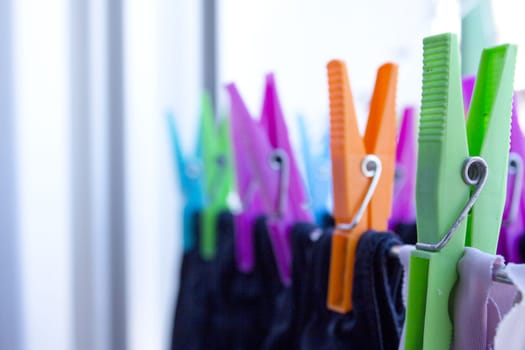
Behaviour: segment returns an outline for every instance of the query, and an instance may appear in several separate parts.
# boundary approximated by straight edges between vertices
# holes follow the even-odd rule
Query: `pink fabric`
[[[517,291],[515,286],[492,282],[493,269],[504,265],[503,257],[491,255],[472,248],[466,247],[464,255],[458,264],[459,277],[454,298],[454,330],[453,349],[485,350],[494,349],[494,339],[497,327],[503,316],[509,311]]]

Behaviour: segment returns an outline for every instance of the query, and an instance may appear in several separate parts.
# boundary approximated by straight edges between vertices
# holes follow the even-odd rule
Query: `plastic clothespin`
[[[501,229],[499,239],[497,253],[503,255],[508,262],[513,262],[518,263],[522,261],[519,252],[519,241],[525,230],[525,192],[523,186],[525,179],[524,165],[525,153],[525,138],[520,125],[518,116],[516,95],[513,100],[511,122],[511,136],[508,171],[506,198]],[[463,86],[464,100],[466,104],[466,110],[469,107],[475,81],[475,76],[463,77]]]
[[[490,253],[495,253],[504,205],[509,144],[511,107],[516,46],[504,45],[484,50],[482,55],[466,127],[465,123],[457,36],[453,34],[442,34],[424,39],[423,88],[419,140],[416,195],[418,242],[410,260],[405,349],[441,350],[450,348],[452,333],[452,325],[449,313],[451,293],[457,278],[456,266],[466,245]]]
[[[202,210],[204,203],[204,199],[202,185],[203,176],[202,171],[202,152],[200,138],[201,133],[199,132],[197,140],[197,145],[194,156],[189,157],[185,157],[180,144],[177,129],[173,115],[168,112],[167,119],[174,159],[179,175],[179,185],[184,197],[184,203],[182,216],[183,218],[183,248],[185,252],[191,250],[195,245],[195,234],[194,230],[195,224],[195,214]]]
[[[464,103],[464,108],[465,118],[467,117],[470,106],[472,95],[474,88],[475,80],[475,75],[471,75],[463,77],[462,82],[463,99]]]
[[[391,63],[384,64],[378,71],[376,83],[371,103],[367,127],[363,140],[360,135],[345,63],[336,59],[327,64],[330,101],[330,133],[334,202],[334,213],[336,228],[333,237],[329,276],[328,297],[328,308],[343,313],[352,310],[352,290],[356,248],[360,238],[366,231],[372,229],[382,231],[386,230],[391,211],[394,177],[396,134],[396,122],[395,101],[398,66]]]
[[[275,82],[274,75],[270,73],[266,75],[266,80],[262,111],[260,121],[261,126],[266,130],[270,143],[275,150],[281,150],[287,158],[289,177],[287,191],[288,200],[290,204],[289,207],[293,216],[297,221],[308,222],[312,221],[312,216],[308,206],[308,200],[304,184],[296,161],[294,152],[289,139],[289,135],[279,99]]]
[[[332,197],[332,188],[331,165],[329,146],[328,133],[322,140],[322,151],[314,154],[311,144],[311,137],[309,137],[307,127],[303,117],[298,117],[299,129],[303,159],[305,167],[305,176],[312,210],[314,214],[317,224],[321,226],[325,225],[325,219],[331,210]]]
[[[483,49],[492,46],[496,43],[496,33],[491,4],[492,0],[460,0],[460,8],[462,13],[461,30],[461,36],[462,71],[463,75],[471,75],[476,73],[478,66],[480,56]]]
[[[264,207],[262,201],[260,179],[265,175],[254,172],[255,167],[253,163],[271,155],[271,147],[264,132],[250,115],[237,89],[234,84],[229,84],[226,88],[230,97],[230,110],[232,129],[232,140],[235,163],[235,172],[236,186],[241,205],[241,211],[235,215],[235,251],[236,263],[239,271],[248,272],[253,270],[255,261],[254,250],[253,230],[256,218],[264,213]],[[271,176],[267,179],[276,186],[275,177]]]
[[[519,122],[517,107],[517,102],[515,97],[512,106],[511,133],[511,138],[509,158],[509,168],[507,184],[506,202],[504,210],[503,219],[500,235],[500,242],[498,246],[498,253],[504,255],[508,262],[520,263],[523,262],[519,249],[519,243],[525,233],[525,191],[524,187],[525,179],[524,163],[525,159],[525,138]]]
[[[389,221],[389,228],[394,229],[398,223],[414,223],[416,218],[415,209],[416,145],[416,119],[414,107],[406,107],[404,110],[396,150],[396,163],[393,201],[392,214]]]
[[[216,250],[216,222],[219,212],[228,208],[228,200],[230,195],[233,191],[233,160],[231,154],[229,122],[227,116],[216,122],[214,116],[211,99],[209,95],[205,93],[202,98],[202,148],[204,164],[203,176],[204,178],[204,184],[205,206],[202,215],[202,227],[200,243],[200,251],[202,256],[206,259],[214,258]]]
[[[291,250],[289,238],[289,230],[295,222],[309,219],[304,189],[298,188],[301,183],[294,179],[300,178],[288,138],[287,133],[275,88],[273,76],[269,75],[266,82],[265,96],[263,106],[263,113],[260,124],[252,119],[243,101],[234,84],[229,84],[227,88],[231,101],[231,113],[236,157],[236,162],[243,161],[248,165],[237,169],[237,185],[244,211],[238,216],[243,224],[244,230],[236,229],[236,244],[237,260],[240,270],[249,271],[253,266],[253,240],[252,225],[255,215],[261,213],[268,214],[268,225],[274,253],[281,280],[287,286],[291,281]]]

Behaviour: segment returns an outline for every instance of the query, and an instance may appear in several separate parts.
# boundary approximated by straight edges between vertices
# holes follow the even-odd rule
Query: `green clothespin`
[[[202,216],[202,227],[200,245],[200,251],[202,256],[206,259],[210,259],[215,256],[216,246],[216,223],[217,215],[223,210],[228,209],[228,200],[230,195],[233,191],[234,181],[234,172],[231,150],[231,142],[229,122],[228,118],[224,117],[217,123],[214,116],[211,100],[209,94],[204,94],[202,98],[202,140],[204,168],[204,182],[205,204]]]
[[[496,34],[491,3],[493,0],[461,0],[460,4],[462,12],[461,31],[461,40],[462,70],[463,76],[475,74],[477,70],[480,56],[483,49],[493,46],[496,41]]]
[[[506,190],[506,177],[510,136],[510,125],[516,46],[505,45],[483,50],[467,124],[465,128],[458,45],[457,37],[451,33],[425,38],[424,46],[423,83],[416,193],[418,243],[411,257],[406,323],[406,336],[405,349],[418,350],[441,350],[450,348],[453,327],[450,319],[451,293],[457,278],[456,266],[463,253],[465,246],[475,247],[489,253],[495,253],[504,206]]]

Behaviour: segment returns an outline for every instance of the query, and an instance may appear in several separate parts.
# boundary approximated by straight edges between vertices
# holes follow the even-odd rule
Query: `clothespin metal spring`
[[[382,171],[382,166],[381,159],[377,156],[373,154],[365,156],[361,164],[361,170],[364,176],[369,178],[372,177],[369,187],[361,204],[354,217],[350,223],[341,223],[337,225],[337,229],[346,230],[351,230],[358,224],[367,208],[368,205],[377,187]]]
[[[469,212],[476,202],[487,181],[488,175],[488,164],[483,158],[475,156],[476,157],[469,157],[465,162],[463,166],[462,177],[465,183],[470,186],[476,186],[474,191],[458,217],[452,226],[439,242],[435,244],[431,244],[419,242],[416,245],[416,249],[433,252],[437,252],[447,245],[454,233],[467,216]]]

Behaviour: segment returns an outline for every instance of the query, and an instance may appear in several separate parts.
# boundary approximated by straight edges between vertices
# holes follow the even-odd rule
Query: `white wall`
[[[68,20],[69,9],[67,0],[51,0],[47,1],[17,0],[14,4],[14,27],[15,103],[17,138],[19,212],[23,299],[24,336],[26,349],[70,349],[72,344],[71,253],[71,241],[70,222],[71,218],[70,199],[69,95],[69,53]]]
[[[384,1],[380,0],[362,1],[333,0],[319,1],[289,0],[245,1],[223,0],[220,15],[219,65],[220,81],[235,81],[253,113],[259,114],[264,72],[275,71],[287,119],[292,121],[298,113],[305,114],[311,125],[328,125],[328,92],[326,74],[326,65],[330,59],[339,58],[346,61],[357,109],[362,122],[367,118],[367,105],[372,93],[377,69],[383,63],[389,61],[400,63],[398,99],[399,108],[407,103],[419,104],[420,96],[422,38],[430,33],[432,21],[435,10],[432,1]]]
[[[128,0],[125,7],[125,20],[126,134],[127,172],[128,282],[128,343],[130,349],[168,349],[171,332],[174,298],[177,291],[182,237],[180,226],[180,196],[167,132],[166,113],[169,109],[174,113],[181,130],[182,143],[188,152],[193,150],[199,107],[201,83],[201,39],[200,24],[201,9],[199,1],[181,1],[159,0],[152,2]]]

